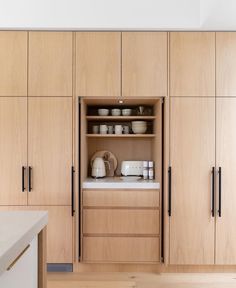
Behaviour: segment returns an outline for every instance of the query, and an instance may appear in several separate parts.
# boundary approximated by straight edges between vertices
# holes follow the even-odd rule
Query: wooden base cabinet
[[[160,262],[160,213],[159,208],[160,196],[158,190],[134,190],[128,189],[124,190],[120,189],[115,190],[101,189],[93,190],[83,189],[82,228],[82,261],[85,262],[146,262]]]

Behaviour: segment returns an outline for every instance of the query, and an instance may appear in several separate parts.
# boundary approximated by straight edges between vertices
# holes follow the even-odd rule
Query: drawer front
[[[83,237],[83,261],[86,262],[149,262],[159,262],[159,237]]]
[[[83,206],[94,207],[98,206],[105,207],[159,207],[159,190],[83,190]]]
[[[83,209],[83,233],[86,234],[133,234],[138,235],[142,234],[155,235],[159,235],[159,209],[128,209]]]

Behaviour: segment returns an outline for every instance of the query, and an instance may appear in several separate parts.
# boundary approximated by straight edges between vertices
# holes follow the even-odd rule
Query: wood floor
[[[159,274],[149,273],[48,273],[48,288],[229,288],[233,287],[236,288],[236,274],[228,273],[213,273],[209,274],[197,273],[186,273],[182,274],[166,273]]]

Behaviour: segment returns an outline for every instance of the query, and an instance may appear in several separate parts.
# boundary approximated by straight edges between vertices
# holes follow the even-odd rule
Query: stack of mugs
[[[118,124],[113,126],[114,125],[107,125],[104,124],[100,125],[94,125],[92,129],[93,129],[93,134],[114,134],[118,135],[125,134],[129,134],[130,130],[128,125],[122,125]]]

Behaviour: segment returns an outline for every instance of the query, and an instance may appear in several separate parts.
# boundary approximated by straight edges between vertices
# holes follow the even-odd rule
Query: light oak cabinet
[[[22,188],[23,167],[27,167],[27,97],[0,97],[0,156],[1,162],[0,185],[0,205],[27,205],[27,192]]]
[[[236,119],[236,98],[217,98],[216,103],[216,156],[217,178],[216,184],[217,188],[216,199],[216,264],[236,264],[236,246],[235,242],[236,236],[235,226],[236,220],[236,213],[235,209],[236,197],[236,165],[235,167],[236,159],[236,125],[235,127]],[[221,167],[221,183],[219,183],[220,178],[219,169]],[[221,200],[219,197],[220,189],[219,185],[221,185]],[[219,213],[220,207],[221,203],[221,213]]]
[[[170,37],[170,96],[215,96],[215,32],[171,32]]]
[[[167,32],[122,32],[122,96],[134,97],[137,96],[166,96],[167,94]]]
[[[211,170],[215,163],[215,102],[214,98],[177,98],[171,98],[170,117],[170,162],[172,174],[171,193],[171,201],[170,234],[170,253],[169,257],[170,264],[214,264],[214,233],[215,221],[211,214],[211,199],[212,195],[211,184]]]
[[[28,96],[72,96],[72,45],[72,32],[29,32],[29,41],[28,80]]]
[[[235,81],[236,75],[236,32],[216,32],[216,96],[223,96],[227,97],[232,96],[236,96],[236,85]]]
[[[29,192],[29,205],[71,205],[71,177],[72,155],[72,97],[42,97],[33,97],[28,99],[28,161],[29,165],[32,169],[31,181],[32,189],[30,194]]]
[[[82,255],[82,261],[87,262],[160,262],[160,209],[159,205],[160,197],[158,190],[134,190],[128,189],[124,190],[120,189],[114,190],[104,189],[91,190],[85,188],[82,192]]]
[[[121,32],[77,32],[76,35],[76,96],[100,96],[104,97],[109,96],[119,97],[121,94]]]
[[[0,85],[0,96],[27,96],[27,36],[27,32],[15,31],[0,31]]]
[[[171,264],[205,264],[236,265],[235,226],[236,217],[235,208],[235,188],[236,183],[235,179],[236,171],[235,167],[236,155],[235,151],[236,139],[235,117],[236,105],[236,98],[224,97],[210,98],[171,97],[170,148],[171,182],[170,196],[171,201],[169,257]],[[211,170],[214,166],[215,171]]]

